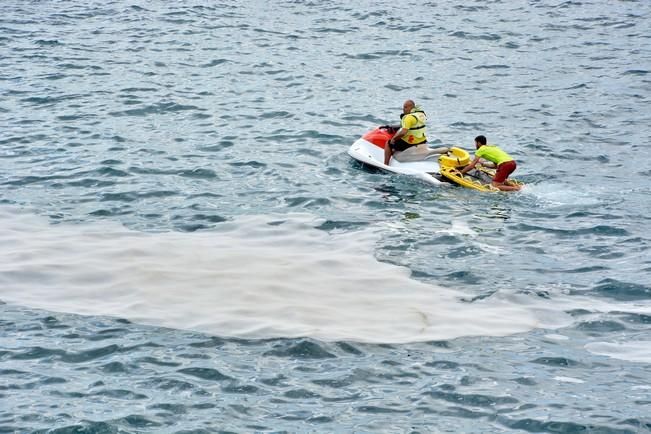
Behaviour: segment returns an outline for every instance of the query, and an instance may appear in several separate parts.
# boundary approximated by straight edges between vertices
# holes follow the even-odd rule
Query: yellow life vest
[[[401,127],[407,129],[408,131],[401,139],[410,144],[416,145],[427,141],[426,132],[426,114],[420,108],[413,108],[410,113],[405,115],[403,114],[401,118]],[[410,116],[416,119],[416,124],[409,128],[406,125],[406,118]]]

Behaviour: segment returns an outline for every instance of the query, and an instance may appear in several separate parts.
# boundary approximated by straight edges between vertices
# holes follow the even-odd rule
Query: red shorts
[[[497,166],[497,171],[492,180],[497,183],[504,183],[509,175],[516,169],[516,164],[515,160],[511,160],[503,163]]]

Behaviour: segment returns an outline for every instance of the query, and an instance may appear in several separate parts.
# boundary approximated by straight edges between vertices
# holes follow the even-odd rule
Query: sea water
[[[383,1],[341,2],[4,2],[0,31],[0,432],[110,433],[315,432],[553,432],[634,433],[651,431],[651,283],[649,167],[644,161],[651,135],[651,4],[646,1],[428,2],[416,6]],[[413,99],[427,111],[429,144],[472,148],[474,136],[483,134],[518,160],[517,176],[527,187],[515,194],[485,194],[451,186],[433,187],[411,178],[381,172],[352,161],[345,151],[360,135],[379,124],[396,123],[404,99]]]

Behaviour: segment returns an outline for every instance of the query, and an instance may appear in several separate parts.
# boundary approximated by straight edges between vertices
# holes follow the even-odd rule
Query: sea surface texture
[[[0,433],[579,433],[651,433],[651,99],[651,3],[647,1],[458,0],[408,3],[381,1],[4,1],[0,18]],[[346,151],[357,138],[378,125],[397,123],[404,99],[414,99],[428,114],[429,145],[473,148],[473,137],[482,133],[517,159],[515,177],[527,184],[520,193],[482,193],[449,185],[431,186],[416,179],[375,170],[351,159]]]

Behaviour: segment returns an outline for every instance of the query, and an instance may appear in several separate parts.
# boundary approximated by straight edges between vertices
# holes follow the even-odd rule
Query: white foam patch
[[[354,233],[331,234],[315,228],[321,221],[305,215],[247,217],[219,225],[218,230],[189,233],[142,233],[109,223],[51,225],[44,219],[0,208],[0,300],[53,311],[122,317],[139,323],[200,331],[216,335],[248,338],[311,337],[328,341],[339,340],[391,343],[449,339],[469,335],[501,336],[569,322],[559,309],[549,312],[535,297],[498,295],[472,303],[460,301],[469,295],[411,279],[409,269],[377,261],[373,253],[377,235],[371,230]]]
[[[543,336],[545,337],[544,338],[551,341],[565,341],[570,339],[566,336],[558,334],[547,334]]]
[[[601,204],[600,194],[595,191],[595,186],[591,185],[589,190],[582,190],[575,188],[568,188],[567,184],[551,183],[546,182],[538,184],[528,184],[521,190],[521,194],[526,194],[536,199],[539,205],[548,209],[582,206],[598,205]]]
[[[634,362],[651,363],[651,341],[630,341],[621,343],[597,342],[590,343],[585,345],[586,350],[594,354],[602,355],[617,359]]]
[[[554,380],[561,382],[579,384],[586,382],[584,381],[583,380],[571,377],[560,376],[556,376],[555,378],[554,376]]]
[[[436,233],[440,233],[454,235],[465,235],[473,237],[477,237],[477,232],[470,227],[466,221],[460,220],[453,220],[449,228],[445,229],[440,229],[433,231]]]
[[[478,234],[470,227],[466,221],[454,220],[451,224],[449,228],[435,230],[434,233],[454,235],[453,236],[459,235],[466,236],[470,238],[477,238]],[[488,244],[476,241],[476,246],[483,251],[497,255],[502,254],[504,250],[496,246],[492,246]]]

